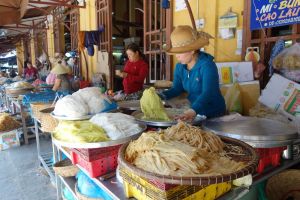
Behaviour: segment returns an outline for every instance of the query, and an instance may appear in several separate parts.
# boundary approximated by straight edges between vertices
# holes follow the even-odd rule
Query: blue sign
[[[300,0],[251,0],[251,20],[250,29],[253,30],[264,28],[274,27],[287,25],[292,24],[300,23]]]

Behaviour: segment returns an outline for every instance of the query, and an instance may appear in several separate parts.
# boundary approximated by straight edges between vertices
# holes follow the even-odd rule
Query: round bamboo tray
[[[77,166],[73,165],[70,159],[66,159],[61,161],[60,161],[56,163],[53,165],[53,169],[55,172],[57,174],[63,177],[71,177],[76,175],[79,170],[79,168]]]
[[[153,179],[165,183],[180,185],[197,185],[201,186],[231,181],[255,172],[257,167],[258,161],[258,156],[255,150],[249,145],[239,140],[223,136],[219,136],[224,143],[226,143],[242,147],[244,155],[238,156],[233,156],[232,159],[236,161],[243,161],[246,165],[245,167],[233,173],[214,176],[203,176],[199,177],[195,176],[191,177],[186,177],[172,176],[162,175],[146,171],[137,167],[125,160],[125,152],[127,147],[129,143],[125,144],[120,148],[118,158],[118,162],[120,166],[139,176],[143,177],[147,179]]]
[[[104,200],[101,198],[93,198],[86,196],[82,194],[78,191],[78,184],[76,183],[75,187],[75,191],[76,197],[80,200]]]
[[[273,176],[269,179],[266,185],[266,194],[268,199],[271,200],[278,200],[295,199],[300,199],[300,170],[298,169],[290,169],[292,170],[287,170]]]

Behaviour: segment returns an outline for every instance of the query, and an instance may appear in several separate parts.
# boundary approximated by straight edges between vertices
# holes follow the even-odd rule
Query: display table
[[[229,192],[218,198],[219,200],[238,199],[245,195],[249,192],[252,187],[278,173],[295,165],[300,163],[300,157],[293,160],[283,160],[281,165],[277,167],[270,167],[266,168],[262,174],[255,174],[253,177],[253,184],[250,188],[240,187],[235,187]],[[100,178],[92,178],[93,181],[102,189],[114,199],[126,199],[123,189],[123,185],[117,181],[116,176],[107,180],[101,181]],[[56,181],[58,199],[61,199],[61,188],[62,184],[66,185],[72,192],[76,198],[75,191],[75,185],[76,181],[74,177],[70,178],[65,178],[60,176],[56,176]],[[53,143],[53,148],[55,162],[59,161],[61,158],[61,153],[64,153],[70,159],[70,154],[63,148],[54,142]],[[80,169],[88,175],[88,174],[84,169],[77,165]]]

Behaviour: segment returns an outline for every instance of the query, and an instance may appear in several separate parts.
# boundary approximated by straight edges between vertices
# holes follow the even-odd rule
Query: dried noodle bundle
[[[196,127],[183,122],[179,122],[178,124],[169,128],[165,131],[165,136],[168,138],[173,139],[200,149],[209,152],[222,152],[224,147],[224,144],[218,136],[211,132],[202,130]]]
[[[225,146],[217,136],[213,137],[210,135],[206,137],[210,138],[205,140],[203,135],[200,137],[205,145],[200,145],[202,142],[192,142],[193,146],[183,139],[181,141],[168,136],[168,134],[160,134],[156,132],[148,132],[143,134],[140,138],[130,143],[126,149],[125,158],[126,160],[140,168],[150,172],[164,175],[181,176],[198,176],[217,175],[231,173],[240,169],[245,165],[241,162],[236,162],[224,155],[224,151],[221,149]],[[195,133],[194,127],[184,124],[179,124],[177,128],[181,126],[186,132],[185,128],[189,127],[194,130],[193,133]],[[171,128],[177,127],[175,125]],[[210,147],[211,143],[213,147]]]

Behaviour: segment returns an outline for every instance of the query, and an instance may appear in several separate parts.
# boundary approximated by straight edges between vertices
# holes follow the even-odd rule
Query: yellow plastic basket
[[[146,180],[128,171],[123,168],[120,168],[120,174],[123,179],[124,192],[127,198],[133,197],[137,199],[150,200],[176,200],[174,199],[193,200],[197,199],[206,200],[213,200],[219,197],[227,192],[231,189],[231,182],[226,182],[217,184],[213,184],[208,186],[195,186],[179,185],[172,188],[168,190],[163,190],[157,187],[153,184]]]

